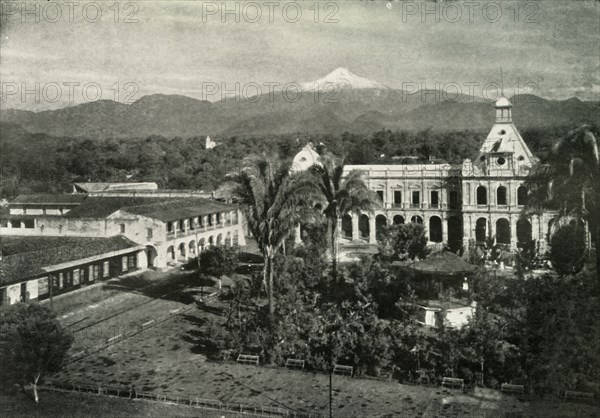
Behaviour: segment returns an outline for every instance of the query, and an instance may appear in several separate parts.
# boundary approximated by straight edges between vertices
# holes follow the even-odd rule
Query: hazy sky
[[[216,82],[219,90],[241,91],[242,87],[272,83],[303,82],[318,79],[338,67],[344,67],[356,74],[398,88],[409,82],[428,88],[456,83],[467,94],[470,84],[474,94],[482,96],[484,84],[499,81],[502,66],[506,93],[512,96],[517,86],[533,88],[535,94],[552,99],[564,99],[576,96],[584,100],[600,100],[600,1],[485,2],[457,3],[451,6],[447,3],[342,1],[336,2],[288,1],[227,2],[228,15],[222,2],[182,1],[141,1],[116,3],[79,1],[77,5],[42,2],[28,2],[28,15],[22,9],[22,3],[2,2],[0,73],[4,101],[2,106],[36,110],[61,107],[71,102],[80,103],[96,98],[113,99],[128,101],[153,93],[178,94],[214,100],[222,95],[208,95]],[[22,97],[23,86],[33,92]]]

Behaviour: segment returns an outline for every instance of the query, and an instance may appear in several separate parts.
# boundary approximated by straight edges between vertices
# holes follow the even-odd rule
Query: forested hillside
[[[252,152],[277,151],[282,158],[290,158],[310,140],[317,146],[321,143],[337,155],[347,155],[347,164],[390,163],[393,156],[419,156],[425,159],[434,156],[454,163],[475,155],[488,131],[456,131],[440,132],[431,130],[413,131],[397,131],[383,130],[370,134],[312,135],[268,135],[257,137],[213,137],[220,144],[210,151],[204,148],[204,137],[174,137],[150,136],[142,138],[117,138],[97,140],[57,137],[31,133],[16,124],[2,123],[0,127],[1,174],[0,195],[4,198],[11,198],[21,193],[70,191],[72,181],[155,181],[162,188],[214,190],[224,179],[227,173],[236,169],[243,158]],[[556,139],[566,132],[567,128],[528,129],[521,133],[532,151],[543,158],[545,152]]]

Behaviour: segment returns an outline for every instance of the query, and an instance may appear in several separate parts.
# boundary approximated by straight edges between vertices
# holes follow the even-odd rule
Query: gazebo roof
[[[444,274],[449,275],[464,274],[472,272],[476,269],[476,266],[465,261],[457,255],[449,251],[440,251],[432,254],[423,260],[414,262],[406,266],[412,269],[423,273],[434,274]]]

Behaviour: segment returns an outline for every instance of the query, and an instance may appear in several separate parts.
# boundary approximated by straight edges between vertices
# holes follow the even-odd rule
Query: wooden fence
[[[325,418],[325,416],[317,413],[302,412],[275,406],[253,405],[234,402],[224,402],[219,400],[202,398],[201,396],[189,395],[170,394],[165,392],[150,392],[137,390],[133,387],[102,386],[90,384],[72,383],[50,382],[40,386],[40,388],[48,390],[63,391],[91,394],[101,396],[126,398],[126,399],[155,402],[171,405],[178,405],[196,408],[206,411],[214,411],[232,413],[245,416],[266,417],[309,418]]]

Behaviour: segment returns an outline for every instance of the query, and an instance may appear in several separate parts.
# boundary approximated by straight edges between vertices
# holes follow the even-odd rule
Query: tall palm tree
[[[529,209],[537,210],[548,207],[558,210],[560,217],[570,217],[587,222],[596,248],[596,271],[600,290],[600,230],[600,160],[597,139],[589,126],[585,125],[571,131],[555,144],[546,164],[539,164],[533,168],[528,179],[528,186],[531,191],[531,195],[529,199]]]
[[[337,280],[337,268],[339,247],[338,240],[338,221],[348,214],[353,213],[357,214],[363,211],[372,212],[375,199],[363,180],[361,171],[355,169],[343,177],[344,166],[343,161],[330,154],[326,154],[320,160],[320,164],[313,165],[310,170],[315,185],[319,190],[321,197],[325,204],[324,214],[327,220],[331,249],[333,278]]]
[[[244,210],[249,229],[256,240],[264,258],[263,279],[267,289],[270,317],[272,320],[275,308],[274,299],[274,258],[292,232],[297,221],[298,213],[297,208],[306,195],[291,173],[288,164],[284,163],[274,154],[264,155],[251,155],[243,160],[241,170],[228,176],[237,183],[235,193]]]

